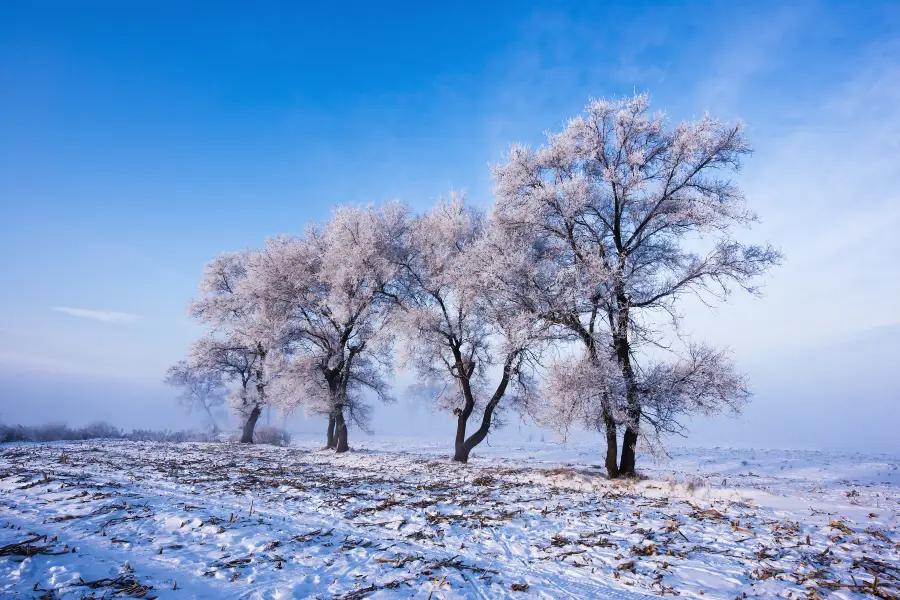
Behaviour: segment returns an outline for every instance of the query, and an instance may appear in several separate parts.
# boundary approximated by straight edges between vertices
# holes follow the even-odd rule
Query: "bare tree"
[[[465,463],[474,447],[485,439],[494,424],[494,414],[504,396],[528,392],[531,383],[529,358],[542,333],[540,323],[521,313],[516,306],[494,300],[491,296],[483,264],[491,259],[481,246],[486,230],[486,219],[482,213],[467,206],[462,195],[452,194],[448,200],[441,199],[431,211],[413,220],[406,236],[399,281],[401,311],[395,322],[405,344],[406,362],[413,365],[425,384],[441,390],[437,397],[438,406],[453,413],[457,421],[454,460]],[[480,426],[467,437],[467,422],[476,410],[481,412]],[[500,380],[490,387],[489,368],[500,366]]]
[[[222,372],[199,369],[191,365],[187,361],[181,360],[168,369],[165,379],[165,383],[181,390],[177,400],[189,411],[198,410],[206,414],[213,432],[217,433],[219,429],[217,421],[213,411],[224,404],[227,390],[222,380]]]
[[[689,294],[708,302],[724,301],[734,286],[757,294],[753,281],[781,259],[773,247],[742,244],[733,237],[734,229],[750,225],[757,217],[746,208],[742,192],[728,176],[740,167],[741,159],[751,151],[740,123],[724,124],[708,116],[667,130],[664,115],[650,113],[646,94],[624,99],[590,101],[583,114],[571,120],[561,132],[549,134],[547,144],[535,150],[519,145],[512,147],[505,163],[494,169],[496,203],[492,220],[501,234],[497,250],[515,252],[524,276],[502,279],[505,296],[569,333],[583,347],[581,374],[607,381],[594,386],[593,422],[607,433],[606,469],[611,477],[634,474],[636,445],[642,433],[641,423],[665,431],[674,415],[697,409],[696,397],[688,391],[700,383],[684,384],[674,374],[695,379],[715,368],[726,381],[732,370],[723,353],[703,352],[676,360],[676,366],[640,370],[642,345],[659,343],[663,336],[660,317],[672,324],[678,334],[678,301]],[[746,398],[744,386],[721,385],[726,406],[737,406],[735,399]],[[625,425],[621,461],[617,466],[617,428]],[[610,378],[610,365],[615,366],[616,378]],[[706,401],[718,396],[700,394]]]

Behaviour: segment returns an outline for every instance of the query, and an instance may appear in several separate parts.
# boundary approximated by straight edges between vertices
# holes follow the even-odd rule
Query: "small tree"
[[[205,413],[214,434],[220,430],[213,411],[224,404],[227,391],[222,379],[222,372],[215,370],[209,371],[191,366],[187,361],[181,360],[168,369],[164,383],[181,390],[177,400],[189,411],[198,410]]]
[[[482,246],[487,228],[483,213],[466,206],[463,196],[454,194],[447,200],[440,200],[430,212],[413,220],[406,236],[400,274],[400,302],[403,308],[395,323],[405,342],[406,362],[413,365],[426,384],[443,389],[436,398],[440,407],[451,412],[457,419],[454,460],[466,463],[473,448],[487,437],[499,404],[512,385],[516,394],[526,394],[531,386],[529,354],[541,338],[541,324],[525,315],[514,305],[492,298],[486,266],[492,259]],[[480,426],[467,437],[467,422],[476,410],[481,412]],[[489,368],[500,366],[500,379],[492,389],[489,385]]]
[[[210,334],[195,349],[197,355],[194,359],[195,364],[208,364],[210,369],[224,370],[240,381],[240,386],[231,397],[231,407],[243,420],[241,442],[252,443],[254,430],[263,409],[271,403],[266,387],[278,376],[278,370],[271,367],[279,364],[278,355],[285,338],[287,322],[283,314],[276,310],[256,292],[255,281],[248,277],[248,266],[255,255],[250,250],[223,254],[213,259],[206,267],[200,286],[201,296],[190,304],[189,313],[195,318],[211,326]]]
[[[261,411],[255,388],[252,384],[259,356],[254,350],[242,344],[242,342],[232,337],[207,334],[192,344],[187,362],[190,368],[213,373],[219,373],[222,379],[232,384],[231,389],[227,396],[229,409],[240,418],[242,427],[241,442],[246,443],[253,443],[253,433]]]
[[[658,343],[665,333],[660,323],[668,320],[678,334],[678,300],[692,294],[708,302],[725,299],[733,285],[755,293],[754,280],[778,262],[781,256],[772,247],[742,244],[732,237],[734,229],[750,225],[757,217],[746,208],[742,191],[728,178],[750,151],[741,124],[724,124],[708,116],[667,130],[664,115],[650,113],[648,96],[639,95],[619,101],[594,100],[559,133],[549,134],[547,144],[535,150],[520,145],[512,147],[505,163],[494,169],[496,204],[492,219],[505,240],[497,249],[515,249],[522,266],[533,265],[525,277],[503,279],[506,296],[569,334],[582,345],[580,377],[600,382],[585,389],[594,390],[590,420],[606,432],[608,475],[634,474],[636,445],[642,434],[642,423],[659,432],[668,429],[674,417],[704,406],[708,410],[739,406],[747,391],[734,377],[726,355],[715,351],[690,351],[672,365],[640,369],[647,356],[637,354],[645,345]],[[616,465],[618,424],[625,425],[620,465]],[[704,378],[722,393],[696,395],[689,390],[702,389]],[[677,375],[690,378],[691,384],[682,382]]]

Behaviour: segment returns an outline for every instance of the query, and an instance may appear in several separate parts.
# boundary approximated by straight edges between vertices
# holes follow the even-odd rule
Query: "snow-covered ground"
[[[0,596],[14,598],[152,597],[167,598],[636,598],[664,594],[693,597],[900,598],[900,458],[803,452],[700,449],[674,451],[672,459],[656,466],[644,458],[645,481],[609,481],[601,475],[599,448],[545,444],[484,446],[468,466],[449,462],[447,446],[406,440],[381,441],[358,438],[355,451],[341,456],[318,450],[318,439],[301,440],[289,448],[219,444],[171,444],[101,441],[0,446]]]

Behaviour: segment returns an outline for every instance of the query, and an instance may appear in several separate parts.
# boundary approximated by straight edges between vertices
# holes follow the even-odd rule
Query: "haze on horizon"
[[[557,129],[591,98],[645,92],[676,122],[708,111],[717,118],[745,120],[754,150],[738,180],[761,219],[747,239],[771,241],[785,253],[785,264],[766,276],[763,298],[738,295],[714,311],[696,302],[685,306],[685,328],[697,338],[732,347],[756,394],[742,418],[693,422],[688,443],[900,453],[896,426],[900,421],[900,266],[900,9],[890,1],[854,5],[840,2],[696,3],[685,8],[652,3],[624,3],[598,7],[562,3],[454,5],[433,13],[421,5],[261,8],[249,14],[235,4],[185,10],[173,2],[144,7],[114,3],[43,6],[9,3],[0,8],[0,249],[5,259],[0,266],[0,419],[7,423],[108,421],[120,427],[181,428],[200,424],[174,404],[175,392],[161,383],[165,371],[203,330],[184,314],[205,262],[221,251],[260,246],[268,235],[300,232],[308,220],[325,218],[333,205],[400,199],[419,210],[450,189],[466,189],[472,203],[487,207],[493,194],[488,165],[499,161],[511,142],[541,143],[543,131]],[[411,426],[397,421],[406,411],[377,405],[373,424],[380,435],[410,432],[450,441],[451,419],[418,403]],[[512,418],[500,436],[524,440],[535,428]],[[323,423],[293,418],[290,428],[318,433]],[[399,374],[399,388],[413,382],[410,373]]]

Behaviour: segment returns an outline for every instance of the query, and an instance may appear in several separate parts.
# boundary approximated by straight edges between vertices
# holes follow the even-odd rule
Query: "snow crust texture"
[[[646,480],[609,481],[602,474],[596,448],[551,445],[486,448],[466,466],[449,462],[444,447],[403,441],[365,442],[365,447],[343,455],[318,450],[313,440],[288,448],[224,444],[89,442],[0,446],[0,598],[319,598],[323,599],[400,598],[594,598],[627,599],[670,594],[690,598],[900,598],[900,476],[896,457],[715,449],[677,451],[669,461],[645,472]]]

